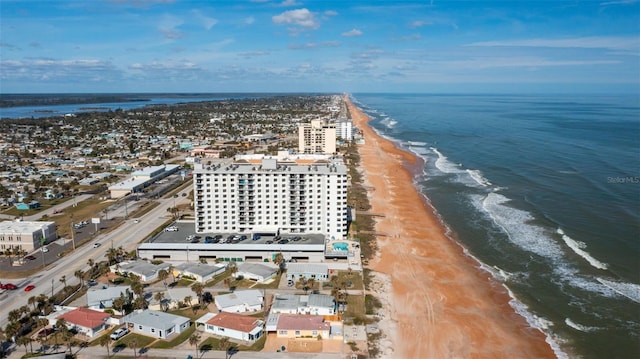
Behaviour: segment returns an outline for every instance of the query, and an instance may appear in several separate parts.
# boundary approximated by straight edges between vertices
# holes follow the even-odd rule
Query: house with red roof
[[[254,342],[262,336],[263,332],[264,321],[254,317],[233,313],[223,312],[217,313],[207,313],[196,321],[196,324],[204,324],[204,331],[208,333],[244,341]]]
[[[331,323],[325,321],[323,316],[317,315],[278,314],[276,329],[277,337],[284,338],[315,338],[320,335],[322,338],[329,339],[331,332]]]
[[[106,328],[107,322],[110,318],[110,314],[100,311],[93,310],[88,308],[81,307],[67,312],[55,318],[57,319],[64,319],[68,328],[72,330],[74,329],[78,332],[93,338],[101,333]]]

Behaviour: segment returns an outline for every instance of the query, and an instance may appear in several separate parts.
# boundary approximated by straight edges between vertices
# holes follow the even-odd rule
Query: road
[[[28,297],[44,294],[51,296],[52,292],[58,292],[63,284],[58,280],[66,275],[67,285],[77,284],[78,280],[73,274],[78,270],[86,271],[90,267],[86,264],[90,258],[99,263],[104,258],[108,248],[121,246],[128,251],[134,250],[137,246],[138,242],[164,224],[170,217],[167,209],[174,206],[174,199],[176,205],[188,202],[187,198],[181,196],[177,198],[158,199],[159,205],[139,219],[141,223],[134,223],[134,219],[129,219],[117,228],[106,234],[98,234],[93,243],[97,242],[102,245],[96,249],[91,245],[85,245],[77,248],[75,252],[63,257],[46,267],[46,271],[41,271],[32,277],[14,281],[20,289],[12,291],[4,291],[0,296],[0,325],[3,329],[8,322],[7,317],[9,311],[28,304]],[[124,217],[125,208],[121,206],[110,213],[112,217],[117,216]],[[32,284],[36,287],[26,295],[21,291],[26,284]]]

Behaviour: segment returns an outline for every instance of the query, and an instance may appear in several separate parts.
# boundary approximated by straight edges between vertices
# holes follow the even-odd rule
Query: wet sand
[[[422,168],[420,159],[407,152],[397,149],[394,143],[379,136],[367,125],[368,117],[347,101],[355,126],[363,132],[365,144],[358,147],[366,184],[374,188],[368,192],[373,213],[384,213],[385,217],[376,217],[376,231],[386,235],[378,237],[379,252],[369,265],[376,273],[376,286],[389,289],[377,291],[383,304],[381,326],[386,338],[380,341],[382,357],[393,358],[556,358],[542,332],[529,326],[523,317],[517,314],[509,304],[510,297],[501,284],[491,280],[489,274],[479,269],[479,263],[464,254],[462,247],[447,237],[443,227],[428,204],[413,185],[412,170]]]

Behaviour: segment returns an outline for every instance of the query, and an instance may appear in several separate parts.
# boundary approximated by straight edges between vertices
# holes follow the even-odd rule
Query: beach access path
[[[428,204],[413,185],[413,170],[422,169],[421,160],[408,152],[398,149],[394,143],[379,136],[367,123],[369,119],[344,96],[355,126],[363,132],[364,142],[359,148],[365,184],[376,189],[369,192],[371,212],[386,214],[376,218],[376,232],[387,234],[377,238],[379,249],[376,257],[370,263],[370,268],[375,271],[374,290],[383,304],[380,327],[386,337],[379,341],[383,358],[537,358],[556,358],[543,332],[531,327],[509,304],[510,298],[505,288],[479,268],[479,263],[463,253],[462,247],[447,236],[444,228]]]

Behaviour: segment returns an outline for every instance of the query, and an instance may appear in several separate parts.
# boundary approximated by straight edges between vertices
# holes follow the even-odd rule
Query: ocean
[[[436,210],[452,239],[460,243],[469,255],[477,259],[481,268],[489,272],[507,288],[512,298],[511,304],[531,325],[544,331],[559,358],[640,358],[640,99],[636,96],[556,95],[439,95],[417,94],[353,94],[354,103],[371,117],[370,125],[380,134],[425,160],[424,168],[415,175],[415,185]]]

